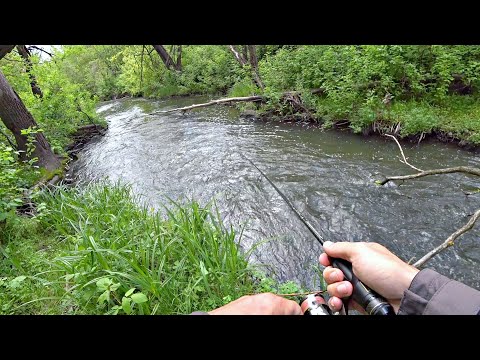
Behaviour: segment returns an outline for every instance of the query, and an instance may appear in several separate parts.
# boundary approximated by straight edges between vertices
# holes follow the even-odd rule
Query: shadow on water
[[[138,99],[126,99],[103,103],[97,111],[109,121],[109,130],[105,136],[87,147],[73,169],[81,182],[106,178],[132,183],[135,191],[152,207],[159,208],[159,203],[165,201],[165,195],[177,199],[194,198],[204,203],[215,197],[226,222],[238,229],[246,223],[242,246],[246,250],[256,242],[266,239],[271,240],[254,251],[252,261],[266,266],[280,280],[294,280],[310,286],[320,250],[318,243],[266,181],[240,154],[245,154],[259,166],[293,202],[298,209],[316,226],[324,237],[333,241],[375,241],[385,245],[404,260],[421,257],[467,221],[468,216],[480,207],[480,195],[466,197],[460,190],[477,186],[478,179],[455,174],[429,177],[419,180],[379,187],[373,183],[384,175],[410,174],[412,170],[398,161],[398,150],[394,142],[377,138],[370,138],[334,131],[323,132],[317,128],[293,124],[254,122],[240,118],[237,110],[225,107],[202,108],[188,113],[145,116],[152,111],[184,106],[207,101],[207,97],[190,97],[157,101]],[[432,260],[428,265],[447,275],[480,289],[480,246],[477,229],[461,237],[458,244]],[[404,149],[411,162],[422,168],[431,168],[463,165],[480,166],[478,157],[453,146],[437,143],[428,143],[418,146],[405,144]]]

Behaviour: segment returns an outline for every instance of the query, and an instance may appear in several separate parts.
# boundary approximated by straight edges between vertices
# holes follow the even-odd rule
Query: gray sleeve
[[[209,313],[207,312],[199,311],[195,311],[190,314],[191,315],[209,315]]]
[[[405,292],[400,304],[399,315],[467,315],[478,315],[480,312],[480,292],[461,283],[450,279],[430,269],[422,269],[414,278],[409,288]]]

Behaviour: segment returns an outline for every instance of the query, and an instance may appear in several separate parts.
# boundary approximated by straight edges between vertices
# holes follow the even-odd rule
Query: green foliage
[[[401,136],[430,132],[434,130],[452,131],[459,137],[478,143],[478,136],[474,133],[480,130],[478,115],[468,120],[464,116],[473,112],[477,115],[477,107],[473,100],[459,100],[460,95],[451,95],[457,83],[457,90],[470,88],[475,93],[480,83],[480,46],[422,46],[376,45],[328,46],[302,46],[294,48],[281,48],[272,55],[267,54],[260,64],[260,73],[266,85],[265,93],[270,97],[269,106],[285,112],[279,100],[282,92],[292,90],[305,90],[320,88],[324,90],[323,96],[312,96],[306,91],[302,97],[305,104],[328,126],[336,121],[348,119],[354,131],[359,132],[376,122],[389,123],[401,123]],[[461,119],[448,118],[453,113]],[[463,127],[468,123],[468,130]],[[464,107],[460,108],[460,101]]]
[[[151,46],[110,46],[97,45],[93,46],[65,46],[62,61],[62,69],[72,82],[84,84],[85,88],[102,99],[112,98],[126,93],[133,96],[160,97],[191,94],[209,94],[226,93],[233,84],[244,77],[244,73],[226,47],[210,45],[205,46],[189,45],[184,45],[182,53],[182,71],[178,72],[167,69],[158,55]]]
[[[117,80],[122,71],[121,67],[124,62],[123,56],[126,46],[110,45],[101,46],[91,45],[87,46],[81,45],[72,45],[70,46],[63,46],[62,52],[55,55],[60,58],[55,59],[62,73],[73,83],[82,85],[82,89],[102,99],[108,99],[115,95],[120,95],[122,92],[122,87]]]
[[[245,78],[235,83],[228,93],[229,98],[230,97],[243,97],[252,95],[257,94],[259,93],[259,89],[255,85],[249,78]]]
[[[11,147],[0,142],[0,224],[8,218],[12,220],[15,219],[15,209],[22,204],[23,193],[35,179],[37,179],[40,173],[33,164],[37,158],[31,158],[27,161],[21,162],[18,160],[20,153]],[[42,129],[35,130],[33,129],[26,129],[21,132],[28,136],[27,148],[27,152],[30,156],[34,149],[33,135]]]
[[[95,314],[163,314],[186,313],[199,309],[208,310],[223,305],[227,299],[235,299],[245,294],[256,291],[252,273],[244,256],[240,251],[234,229],[224,227],[219,214],[194,202],[184,205],[171,203],[164,216],[149,209],[136,206],[127,187],[118,186],[110,187],[93,185],[84,189],[60,189],[41,196],[45,206],[41,216],[31,220],[31,231],[23,224],[7,226],[3,233],[5,241],[2,251],[4,258],[0,263],[0,273],[7,274],[7,283],[19,276],[25,276],[31,291],[15,295],[10,290],[0,295],[2,302],[10,304],[2,313],[41,313],[45,312]],[[18,226],[23,226],[22,233],[18,234]],[[18,241],[23,236],[27,241]]]
[[[17,93],[40,127],[56,153],[63,154],[63,149],[70,141],[69,137],[79,126],[99,121],[95,113],[96,98],[86,89],[84,84],[76,83],[68,77],[64,64],[65,54],[57,51],[55,60],[40,63],[36,56],[32,56],[33,67],[32,71],[43,93],[43,98],[39,99],[32,94],[29,78],[21,58],[16,52],[12,52],[0,61],[0,67],[11,85]],[[73,49],[75,47],[66,47],[67,51]],[[81,71],[71,71],[78,75]],[[74,55],[79,55],[77,50]]]
[[[21,195],[22,187],[20,182],[21,176],[21,169],[16,162],[16,156],[19,154],[13,148],[0,143],[0,222],[4,221],[13,210],[22,203],[22,193]]]
[[[27,150],[29,155],[33,152],[35,144],[34,135],[38,132],[43,132],[55,153],[63,155],[65,146],[70,142],[70,135],[81,125],[100,121],[95,114],[95,106],[96,100],[89,91],[84,90],[84,85],[76,83],[69,79],[65,71],[64,54],[59,51],[56,55],[56,60],[42,62],[34,55],[31,59],[33,64],[32,71],[43,93],[43,98],[38,98],[33,95],[30,84],[30,80],[21,57],[14,50],[0,61],[0,68],[38,124],[37,128],[22,129],[22,134],[28,137]],[[8,217],[13,221],[15,208],[22,204],[22,193],[36,181],[41,174],[33,164],[36,159],[31,159],[25,163],[19,162],[19,153],[15,151],[5,137],[9,137],[10,143],[15,141],[6,128],[0,123],[0,129],[3,134],[0,138],[0,222]],[[71,57],[78,55],[76,47],[66,47]],[[78,77],[81,72],[77,69],[71,73],[75,73]]]

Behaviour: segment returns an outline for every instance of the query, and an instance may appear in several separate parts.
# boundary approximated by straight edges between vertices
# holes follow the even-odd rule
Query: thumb
[[[351,262],[354,255],[357,249],[358,243],[346,242],[336,242],[334,243],[330,241],[326,241],[323,245],[323,249],[328,256],[335,258],[341,258]]]

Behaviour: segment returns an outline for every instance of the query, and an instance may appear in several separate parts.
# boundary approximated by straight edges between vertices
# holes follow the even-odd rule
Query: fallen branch
[[[184,112],[192,109],[211,106],[213,105],[220,104],[235,102],[256,102],[264,100],[264,96],[250,96],[246,97],[236,97],[220,99],[211,101],[206,103],[198,104],[193,105],[184,107],[161,111],[151,112],[153,113],[147,114],[149,115],[161,113],[168,113],[173,112],[180,111]]]
[[[267,99],[263,96],[250,96],[246,97],[238,97],[226,98],[215,100],[210,101],[206,103],[196,104],[189,106],[167,110],[153,112],[146,115],[160,114],[173,112],[180,111],[184,112],[192,109],[210,106],[218,104],[224,104],[234,102],[257,102],[264,101]],[[300,94],[300,91],[290,91],[282,94],[282,97],[286,97]],[[310,94],[323,94],[324,90],[320,88],[310,90]]]
[[[438,169],[426,170],[415,174],[400,176],[394,176],[388,177],[381,181],[377,180],[376,183],[379,185],[384,185],[390,181],[397,180],[406,180],[419,178],[432,175],[444,174],[455,173],[464,173],[473,175],[480,176],[480,169],[470,167],[462,166],[457,167]]]
[[[417,171],[422,172],[423,170],[418,168],[414,166],[409,163],[408,162],[405,156],[402,148],[400,144],[396,138],[395,136],[388,134],[383,134],[386,136],[393,138],[396,143],[397,144],[399,148],[404,161],[400,161]]]
[[[477,210],[474,214],[465,225],[456,231],[452,234],[440,245],[425,255],[419,260],[412,265],[418,268],[422,266],[430,259],[441,251],[449,247],[454,245],[454,241],[460,236],[471,229],[472,229],[475,223],[480,216],[480,210]]]
[[[402,162],[419,172],[420,173],[409,175],[388,177],[382,181],[376,181],[377,184],[384,185],[388,182],[394,180],[405,180],[418,178],[431,175],[454,173],[460,172],[473,175],[480,176],[480,169],[462,166],[442,169],[422,170],[415,167],[407,162],[401,146],[394,136],[385,134],[387,136],[392,137],[397,144],[404,160]],[[443,250],[454,245],[454,241],[460,236],[471,229],[472,229],[475,223],[480,216],[480,209],[475,212],[466,225],[457,230],[452,234],[440,245],[425,255],[412,266],[419,267],[423,265],[434,256],[441,252]],[[473,194],[462,191],[467,196]],[[413,259],[413,258],[408,261],[409,265]]]

